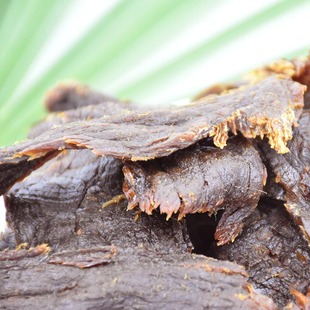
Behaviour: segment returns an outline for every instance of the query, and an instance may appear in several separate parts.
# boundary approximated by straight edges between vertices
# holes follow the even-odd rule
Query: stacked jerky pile
[[[310,302],[306,292],[310,284],[310,250],[308,244],[310,237],[310,158],[308,130],[310,116],[306,85],[310,86],[310,61],[281,61],[252,73],[249,78],[234,85],[212,87],[188,106],[149,111],[107,97],[79,85],[62,85],[49,93],[46,101],[51,114],[31,132],[29,140],[0,150],[0,193],[5,195],[8,221],[15,235],[17,244],[27,243],[32,249],[6,250],[0,252],[1,302],[6,307],[40,308],[44,306],[53,308],[143,308],[152,309],[165,308],[276,309],[275,305],[306,308]],[[205,254],[220,260],[188,253],[191,246],[189,236],[194,247],[193,252]]]

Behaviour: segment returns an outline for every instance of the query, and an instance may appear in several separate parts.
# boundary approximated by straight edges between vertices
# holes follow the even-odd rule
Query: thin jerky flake
[[[233,91],[227,95],[210,97],[186,107],[170,108],[152,112],[136,113],[104,118],[90,122],[84,122],[56,128],[34,140],[21,145],[20,154],[32,155],[40,150],[47,151],[55,148],[78,147],[85,147],[93,149],[95,153],[102,155],[110,155],[130,160],[151,159],[168,155],[176,150],[184,148],[203,138],[210,136],[214,137],[214,143],[219,147],[224,147],[228,138],[228,131],[235,133],[239,131],[249,138],[254,138],[258,136],[267,136],[272,147],[281,153],[287,152],[286,143],[292,136],[292,126],[300,114],[303,103],[303,95],[305,87],[290,80],[283,80],[271,77],[253,86]]]
[[[161,213],[166,213],[168,218],[179,211],[179,219],[189,213],[202,213],[206,212],[211,216],[219,211],[224,210],[215,233],[215,237],[218,241],[218,245],[224,244],[235,239],[242,228],[244,220],[252,213],[258,202],[266,179],[266,171],[258,153],[247,139],[239,137],[229,139],[228,146],[222,150],[213,146],[195,145],[194,147],[176,152],[168,157],[146,162],[127,162],[123,169],[125,178],[123,190],[128,200],[130,210],[138,204],[142,211],[152,214],[153,209],[159,208]]]

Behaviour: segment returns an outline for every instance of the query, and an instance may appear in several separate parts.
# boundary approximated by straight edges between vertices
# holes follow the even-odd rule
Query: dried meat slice
[[[299,122],[299,127],[295,129],[293,139],[288,143],[289,153],[285,154],[278,154],[273,150],[268,147],[267,143],[262,143],[261,147],[266,163],[269,167],[270,171],[275,175],[275,182],[281,185],[285,191],[283,199],[285,202],[285,207],[291,215],[296,223],[300,227],[308,241],[310,242],[310,139],[309,135],[310,121],[310,110],[305,110]]]
[[[139,113],[135,112],[125,115],[106,117],[89,121],[75,122],[53,128],[34,139],[0,150],[0,166],[9,163],[20,165],[26,160],[41,157],[56,150],[75,148],[88,148],[98,155],[109,155],[128,160],[147,160],[168,155],[178,150],[183,149],[208,136],[212,137],[216,146],[223,148],[226,144],[230,130],[233,134],[240,132],[246,137],[251,138],[267,136],[269,143],[278,153],[284,153],[288,151],[286,144],[292,137],[292,126],[297,125],[297,121],[302,111],[305,86],[287,79],[281,79],[272,76],[254,85],[234,90],[225,95],[217,96],[208,96],[204,99],[185,107],[177,107]],[[0,183],[2,193],[9,187],[5,182]]]
[[[242,309],[278,309],[273,301],[269,298],[255,291],[247,281],[248,277],[243,267],[229,262],[221,262],[214,259],[186,254],[165,254],[142,250],[129,251],[124,248],[116,247],[117,254],[113,256],[113,262],[90,268],[81,269],[63,265],[47,263],[49,258],[47,254],[43,254],[31,257],[24,252],[25,257],[15,260],[2,260],[0,251],[0,268],[1,288],[0,292],[1,306],[5,309],[80,309],[229,309],[237,310]],[[72,256],[79,257],[82,251],[56,253],[59,260],[72,262]],[[91,253],[100,249],[88,249],[89,254],[83,252],[83,260],[92,263],[93,259]],[[3,253],[14,257],[15,253]]]
[[[248,140],[242,137],[234,137],[229,140],[227,147],[222,150],[213,146],[196,145],[190,148],[176,152],[168,157],[146,162],[127,162],[123,169],[125,178],[123,189],[129,203],[129,210],[138,205],[141,210],[150,214],[154,209],[159,208],[161,213],[166,213],[168,218],[174,213],[179,212],[179,219],[190,213],[202,213],[207,212],[210,216],[224,209],[215,232],[215,237],[219,245],[224,244],[235,239],[243,227],[244,221],[253,211],[257,204],[266,180],[266,171],[258,153]]]
[[[52,112],[47,116],[45,120],[34,126],[31,130],[27,137],[31,139],[41,134],[51,128],[57,125],[61,125],[76,121],[87,120],[108,116],[124,114],[128,114],[132,111],[141,109],[142,108],[132,103],[119,101],[104,94],[91,90],[88,86],[75,83],[62,83],[57,86],[48,92],[45,100],[45,104],[48,110]]]

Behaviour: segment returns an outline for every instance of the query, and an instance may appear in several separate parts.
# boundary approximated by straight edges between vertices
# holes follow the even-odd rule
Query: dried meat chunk
[[[129,203],[129,210],[138,205],[142,211],[151,214],[154,209],[159,208],[161,213],[166,213],[168,219],[174,213],[179,212],[179,219],[190,213],[202,213],[206,212],[211,216],[219,211],[224,210],[215,232],[215,237],[220,245],[234,240],[241,230],[245,219],[252,213],[258,202],[266,179],[266,171],[258,153],[249,141],[242,137],[229,138],[227,147],[222,150],[213,146],[206,146],[201,143],[190,148],[176,152],[170,156],[147,162],[127,162],[123,169],[125,179],[123,189]]]
[[[27,243],[31,246],[47,242],[53,249],[62,250],[102,246],[111,244],[120,245],[126,244],[127,248],[139,246],[149,250],[174,253],[187,251],[187,243],[183,236],[186,232],[182,223],[174,219],[167,222],[164,216],[155,213],[152,217],[145,214],[137,215],[135,211],[127,212],[125,202],[102,208],[102,204],[111,200],[114,196],[122,193],[122,164],[119,160],[109,157],[97,156],[87,150],[72,150],[59,155],[31,174],[22,182],[15,184],[5,196],[7,211],[7,217],[10,227],[14,230],[17,243]]]
[[[295,222],[301,229],[309,243],[310,241],[310,139],[309,135],[310,121],[310,110],[305,110],[299,122],[299,126],[294,131],[293,139],[288,143],[289,153],[281,155],[276,153],[268,147],[267,143],[261,143],[260,146],[264,160],[275,177],[274,182],[282,186],[284,190],[283,197],[281,197],[285,202],[285,207],[291,215]]]
[[[250,277],[249,281],[259,292],[272,298],[281,308],[294,299],[289,289],[293,288],[305,294],[310,286],[310,248],[300,233],[298,227],[292,222],[290,217],[281,203],[274,201],[262,201],[259,206],[248,219],[241,233],[235,242],[219,247],[214,244],[208,252],[218,259],[227,260],[243,265],[246,269]]]
[[[28,136],[30,139],[39,135],[43,132],[57,125],[61,125],[76,121],[85,120],[89,120],[102,117],[115,115],[126,114],[134,110],[140,110],[141,108],[131,103],[119,101],[115,99],[89,89],[87,85],[71,84],[61,84],[49,91],[46,97],[45,103],[48,109],[54,113],[49,113],[45,120],[39,123],[32,128]]]
[[[304,96],[304,104],[305,108],[310,109],[310,53],[306,58],[296,59],[290,60],[282,59],[271,63],[261,68],[254,70],[245,76],[245,81],[256,82],[269,76],[274,75],[289,77],[298,82],[302,84],[307,86],[308,90],[306,92]]]
[[[302,109],[305,86],[287,79],[279,79],[275,77],[271,77],[251,86],[237,89],[221,96],[208,96],[204,99],[185,107],[176,107],[141,113],[133,112],[125,115],[106,117],[89,121],[75,122],[53,128],[34,139],[0,150],[0,165],[13,163],[17,166],[23,163],[23,156],[27,155],[31,159],[43,156],[56,150],[61,150],[65,148],[88,148],[98,155],[109,155],[123,159],[132,160],[146,160],[169,155],[179,149],[183,149],[208,136],[213,137],[215,145],[222,148],[226,145],[229,131],[235,134],[240,131],[245,137],[252,138],[266,136],[269,140],[269,144],[280,153],[284,153],[288,151],[286,144],[292,137],[292,126],[296,125]],[[2,193],[6,183],[0,182]],[[20,156],[19,161],[12,157]]]
[[[243,267],[236,264],[209,259],[202,256],[194,256],[187,254],[161,254],[143,250],[129,251],[122,248],[117,248],[117,253],[114,258],[114,262],[96,267],[83,269],[48,263],[48,258],[46,254],[15,261],[1,261],[1,251],[0,255],[0,268],[1,288],[0,292],[1,306],[8,309],[15,309],[19,308],[28,309],[128,309],[222,309],[276,309],[275,305],[271,299],[257,292],[252,287],[247,281],[247,275]],[[62,255],[62,261],[72,260],[72,252],[67,256],[66,251],[55,255]],[[76,251],[77,256],[81,251]]]

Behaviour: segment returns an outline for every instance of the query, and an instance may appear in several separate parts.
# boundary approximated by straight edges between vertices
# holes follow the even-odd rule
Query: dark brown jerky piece
[[[123,169],[125,179],[123,190],[129,202],[129,210],[138,205],[141,210],[150,214],[154,209],[159,208],[161,213],[166,213],[168,218],[174,213],[179,212],[179,218],[190,213],[202,213],[206,212],[211,216],[220,210],[224,210],[214,235],[220,245],[234,240],[241,230],[245,219],[252,213],[257,204],[266,179],[266,172],[258,153],[249,141],[241,137],[234,137],[229,140],[226,148],[222,150],[215,147],[200,145],[176,152],[168,157],[148,162],[127,162]]]
[[[4,232],[0,232],[0,251],[7,249],[14,249],[16,245],[15,239],[15,235],[13,231],[9,228],[7,226]]]
[[[250,281],[258,291],[272,298],[278,305],[282,307],[290,301],[294,299],[290,292],[290,288],[294,288],[299,291],[305,294],[310,284],[310,249],[300,233],[298,228],[291,220],[284,207],[278,203],[264,202],[258,207],[248,219],[244,227],[242,232],[234,242],[220,247],[214,246],[211,251],[216,258],[235,262],[244,265],[250,276]]]
[[[86,85],[81,84],[76,82],[68,82],[66,83],[61,83],[52,89],[47,92],[45,99],[45,105],[47,109],[51,112],[64,111],[78,108],[90,105],[95,105],[99,104],[103,102],[116,103],[120,102],[116,99],[91,89]]]
[[[128,114],[133,110],[139,109],[128,104],[113,102],[105,102],[97,105],[91,105],[79,108],[74,110],[70,110],[63,112],[50,113],[43,122],[38,124],[32,128],[27,138],[34,138],[38,136],[56,125],[62,125],[67,124],[73,122],[84,120],[90,120],[103,117],[117,115],[124,115]]]
[[[1,151],[13,154],[17,152],[30,155],[43,151],[47,152],[56,148],[67,147],[88,147],[100,154],[105,154],[126,159],[149,159],[168,155],[174,151],[184,148],[207,136],[214,136],[214,141],[217,146],[225,147],[229,129],[234,133],[239,130],[247,137],[267,136],[272,147],[281,152],[287,151],[285,144],[291,137],[292,125],[296,123],[303,105],[303,98],[304,86],[290,80],[284,80],[271,77],[255,85],[236,90],[222,96],[208,96],[203,100],[184,107],[177,107],[156,111],[102,118],[103,119],[57,127],[35,139]]]
[[[278,154],[269,148],[267,143],[261,143],[261,149],[267,165],[275,177],[274,181],[282,186],[285,191],[284,197],[280,197],[285,201],[285,206],[287,210],[293,218],[296,224],[300,227],[308,241],[310,242],[310,138],[309,134],[310,122],[310,110],[305,110],[299,122],[299,127],[295,129],[293,139],[288,143],[289,153],[282,155]]]
[[[30,138],[34,138],[46,131],[55,126],[77,121],[122,114],[128,114],[129,112],[139,108],[132,105],[114,100],[109,100],[109,97],[90,91],[87,86],[68,84],[70,85],[61,85],[52,91],[51,90],[50,96],[59,109],[68,107],[65,103],[61,101],[62,96],[58,93],[69,92],[68,99],[69,97],[72,107],[81,107],[63,112],[51,113],[48,115],[46,119],[32,128],[28,136]],[[29,159],[26,155],[18,158],[11,158],[11,154],[2,153],[3,157],[0,161],[0,184],[2,184],[2,188],[0,188],[0,196],[11,187],[15,183],[19,180],[21,180],[38,167],[39,167],[47,161],[57,155],[60,152],[52,152],[41,158],[41,154],[38,154],[38,158]],[[8,172],[13,168],[10,175]],[[94,98],[98,99],[98,103]]]
[[[15,232],[17,243],[28,243],[31,247],[41,243],[47,243],[55,249],[62,250],[108,245],[127,245],[127,247],[144,247],[155,251],[170,252],[183,252],[187,250],[183,235],[183,228],[182,224],[173,219],[167,223],[164,216],[155,213],[152,217],[142,214],[137,217],[135,212],[126,212],[126,203],[115,204],[102,209],[101,205],[122,192],[122,163],[115,158],[97,156],[87,150],[71,150],[66,154],[62,154],[52,160],[30,175],[22,182],[16,184],[5,196],[9,223]]]
[[[15,261],[0,261],[0,273],[1,283],[0,298],[2,307],[12,309],[20,308],[27,309],[115,309],[188,309],[277,309],[271,299],[256,292],[247,281],[246,273],[242,267],[232,263],[219,261],[198,256],[174,254],[165,255],[141,250],[127,251],[119,248],[114,263],[87,269],[82,269],[58,265],[48,264],[46,255],[38,256]],[[60,253],[65,260],[66,253]]]
[[[61,125],[76,121],[85,120],[89,120],[114,115],[127,114],[131,111],[140,109],[138,106],[127,102],[122,102],[90,89],[85,85],[67,83],[63,83],[48,92],[46,98],[45,103],[48,109],[53,112],[48,115],[45,120],[41,122],[32,128],[27,138],[33,138],[41,134],[56,125]]]

